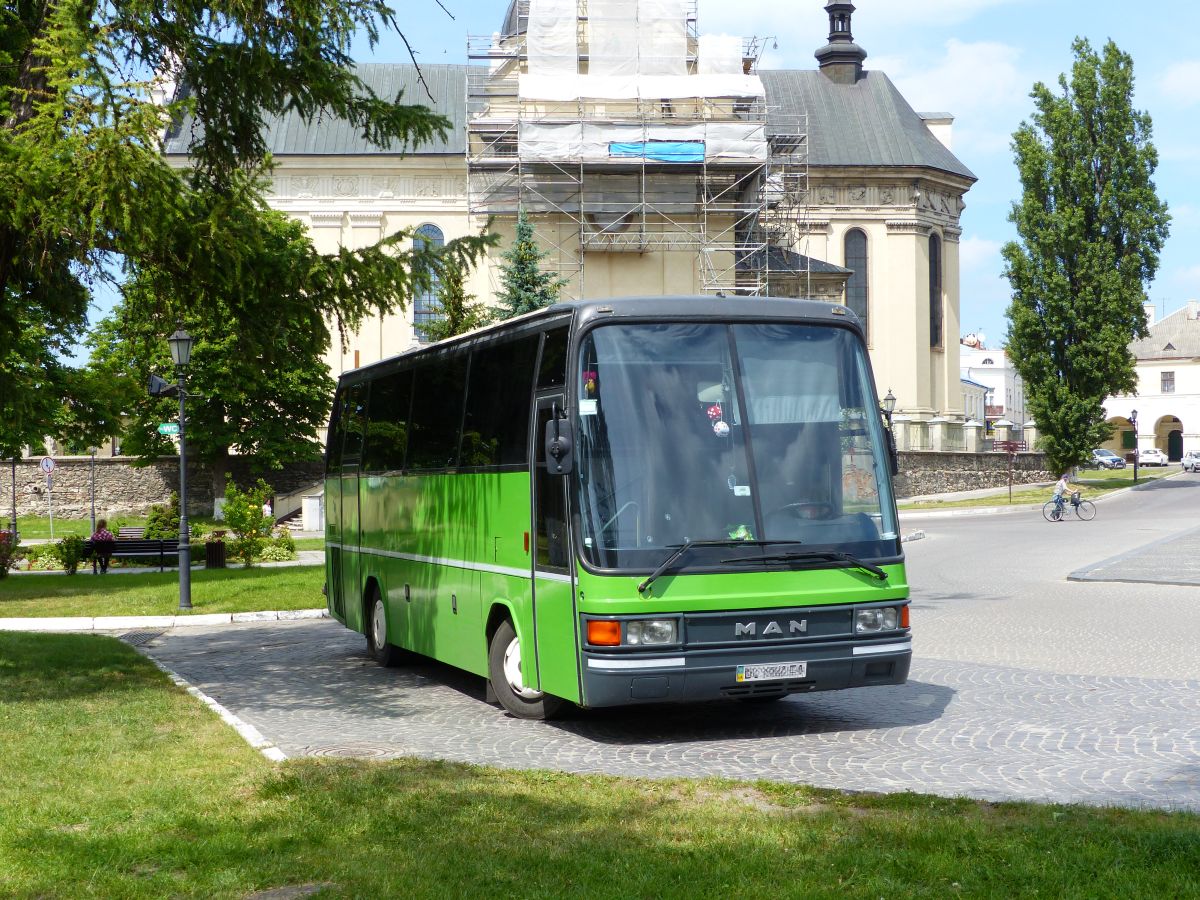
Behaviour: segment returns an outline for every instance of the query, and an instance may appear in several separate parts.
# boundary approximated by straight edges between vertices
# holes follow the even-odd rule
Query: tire
[[[1042,513],[1045,519],[1049,522],[1055,522],[1061,520],[1061,510],[1057,508],[1055,501],[1051,500],[1046,503],[1042,509]]]
[[[552,718],[562,710],[566,702],[561,699],[524,686],[520,671],[521,649],[520,642],[510,621],[506,619],[499,625],[489,645],[488,670],[492,688],[502,707],[515,718],[542,720]]]
[[[1096,514],[1096,509],[1094,503],[1088,500],[1081,500],[1076,509],[1076,514],[1081,520],[1088,521],[1092,520]]]
[[[382,666],[391,667],[399,665],[405,657],[405,651],[387,642],[386,635],[387,614],[385,605],[378,589],[373,589],[369,597],[365,627],[369,655]]]

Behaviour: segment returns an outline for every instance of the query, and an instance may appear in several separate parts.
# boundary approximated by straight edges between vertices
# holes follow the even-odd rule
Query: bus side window
[[[402,371],[381,377],[372,384],[370,409],[365,448],[363,454],[363,470],[374,472],[398,472],[404,468],[412,378],[412,371]]]
[[[344,409],[346,402],[346,388],[339,388],[335,395],[331,411],[331,419],[326,438],[326,473],[339,471],[341,466],[344,435]]]
[[[569,330],[564,326],[544,333],[544,339],[538,373],[537,386],[538,391],[549,388],[560,387],[565,384]]]
[[[468,355],[462,353],[452,357],[436,356],[415,368],[407,469],[440,470],[457,467],[458,451],[466,381]]]
[[[527,466],[529,409],[538,339],[536,333],[514,341],[477,347],[472,355],[461,450],[461,466],[468,467]]]
[[[353,385],[347,392],[347,402],[343,410],[342,427],[344,434],[344,441],[341,461],[343,468],[347,466],[357,468],[360,462],[367,421],[367,410],[368,384]]]

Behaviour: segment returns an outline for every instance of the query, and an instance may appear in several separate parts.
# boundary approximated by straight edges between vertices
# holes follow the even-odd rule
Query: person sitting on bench
[[[96,531],[92,534],[90,539],[92,544],[93,553],[99,563],[100,574],[105,574],[114,548],[115,537],[107,528],[107,523],[106,519],[99,519],[97,523]]]

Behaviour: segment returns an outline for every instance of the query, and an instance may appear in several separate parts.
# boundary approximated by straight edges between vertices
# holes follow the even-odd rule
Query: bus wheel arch
[[[524,686],[520,673],[521,641],[514,626],[511,614],[503,605],[496,605],[489,615],[488,629],[488,668],[490,692],[504,709],[514,717],[528,719],[549,719],[557,715],[567,703],[562,699]]]
[[[367,640],[368,654],[382,666],[391,667],[400,664],[404,651],[387,641],[387,610],[383,592],[378,582],[374,577],[369,577],[364,586],[362,610],[364,631]]]

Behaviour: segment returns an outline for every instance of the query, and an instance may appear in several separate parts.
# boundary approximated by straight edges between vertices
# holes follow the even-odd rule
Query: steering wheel
[[[799,520],[824,519],[832,517],[833,509],[831,503],[820,501],[802,501],[785,504],[771,511],[767,516],[772,517],[788,514],[793,518]]]

